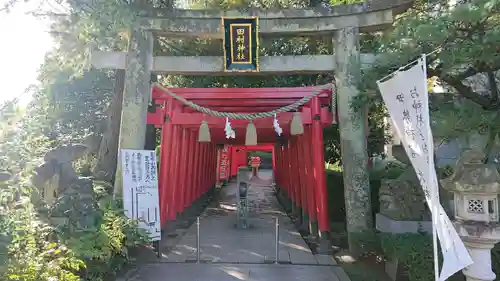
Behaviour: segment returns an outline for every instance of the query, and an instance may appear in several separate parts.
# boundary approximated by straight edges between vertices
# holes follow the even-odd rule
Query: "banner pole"
[[[433,187],[432,195],[433,207],[432,215],[433,235],[433,249],[434,263],[435,281],[439,281],[439,270],[438,247],[438,242],[437,227],[439,216],[438,217],[439,210],[438,206],[440,205],[439,194],[439,186],[436,177],[431,175],[435,175],[434,162],[434,146],[432,136],[432,131],[430,127],[430,121],[429,119],[428,133],[427,146],[432,149],[429,150],[429,159],[428,164],[429,174],[432,178],[431,183]],[[423,54],[420,59],[422,66],[422,70],[425,77],[427,77],[426,60],[426,56],[427,55]],[[421,82],[424,83],[424,87],[427,100],[430,98],[428,98],[427,79]],[[430,111],[428,107],[425,109],[427,112],[430,118]],[[429,105],[429,102],[426,103]]]

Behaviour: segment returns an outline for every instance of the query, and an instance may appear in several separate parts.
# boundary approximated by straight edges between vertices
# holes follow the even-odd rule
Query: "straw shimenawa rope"
[[[168,89],[157,84],[157,86],[163,90],[169,95],[183,104],[192,108],[199,112],[212,116],[228,118],[234,120],[246,120],[250,121],[261,118],[265,118],[274,117],[275,114],[292,111],[297,109],[308,102],[314,97],[320,94],[323,90],[332,89],[334,92],[333,84],[329,83],[324,85],[317,87],[310,95],[306,96],[299,100],[291,104],[271,111],[265,112],[253,113],[247,114],[228,112],[223,112],[217,111],[204,107],[198,105],[194,103],[189,101],[182,97],[174,93]],[[336,104],[332,104],[332,111],[335,112],[336,108]]]

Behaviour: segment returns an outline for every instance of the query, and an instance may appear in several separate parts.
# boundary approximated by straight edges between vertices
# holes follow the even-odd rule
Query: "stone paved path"
[[[251,264],[201,264],[185,263],[181,264],[167,263],[157,263],[145,265],[135,271],[134,277],[130,277],[127,281],[229,281],[329,281],[348,281],[349,279],[342,269],[337,266],[285,265]]]
[[[183,281],[215,281],[238,280],[258,281],[262,280],[271,281],[285,280],[290,281],[301,280],[308,281],[312,280],[349,281],[343,270],[337,266],[332,256],[313,255],[309,248],[282,209],[273,193],[272,188],[266,183],[270,182],[270,173],[263,171],[259,175],[263,180],[259,181],[260,185],[252,185],[249,190],[250,216],[250,229],[236,229],[236,182],[232,183],[222,189],[219,199],[219,204],[211,204],[200,217],[200,225],[201,263],[196,264],[196,224],[192,225],[169,253],[163,253],[160,263],[139,265],[134,271],[128,274],[127,281],[135,280],[150,281],[168,280]],[[280,225],[279,248],[279,260],[281,264],[271,264],[275,259],[275,220],[278,216]]]

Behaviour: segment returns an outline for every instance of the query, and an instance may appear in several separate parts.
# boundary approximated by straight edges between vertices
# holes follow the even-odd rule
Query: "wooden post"
[[[162,220],[162,226],[166,226],[165,225],[167,221],[168,207],[171,198],[168,190],[170,187],[168,183],[171,177],[170,170],[170,158],[172,154],[172,135],[173,126],[171,122],[172,111],[173,109],[171,100],[167,100],[164,104],[164,116],[165,120],[162,127],[161,142],[160,165],[159,185],[160,199],[161,214],[160,216]]]
[[[201,153],[200,169],[199,188],[199,196],[202,196],[204,193],[205,178],[205,174],[206,154],[206,144],[204,143],[200,143]]]
[[[311,102],[312,106],[311,115],[312,113],[312,140],[311,144],[314,157],[313,164],[315,176],[316,198],[316,204],[318,212],[319,231],[320,244],[317,249],[318,253],[329,254],[332,252],[331,243],[329,239],[330,221],[328,211],[328,196],[326,184],[324,153],[323,132],[322,123],[320,117],[321,108],[320,107],[320,102],[318,97],[313,97]]]
[[[211,143],[207,143],[207,163],[205,168],[206,176],[206,183],[205,192],[208,192],[211,186],[211,182],[212,172],[211,174],[212,166],[212,145]]]
[[[150,31],[140,28],[131,30],[126,61],[125,78],[119,139],[119,149],[117,165],[117,171],[115,179],[114,194],[115,197],[121,198],[123,189],[121,161],[120,149],[144,149],[147,123],[146,121],[149,101],[151,96],[150,73],[152,68],[153,54],[153,36]]]
[[[212,176],[212,184],[211,188],[212,188],[217,184],[217,180],[218,162],[218,150],[216,144],[212,144],[212,153],[213,157],[212,164],[212,168],[211,172]]]
[[[296,136],[297,140],[296,147],[296,155],[298,171],[299,185],[301,197],[300,199],[302,204],[301,215],[302,213],[302,221],[300,227],[299,225],[299,230],[305,231],[309,231],[309,223],[307,193],[307,177],[306,173],[305,160],[303,157],[304,143],[306,143],[304,134]]]
[[[275,182],[278,189],[277,189],[278,191],[281,187],[281,146],[277,143],[276,143],[274,148],[273,153],[275,160]]]
[[[284,174],[286,175],[290,175],[289,146],[288,140],[287,142],[283,147],[284,163]],[[293,212],[295,208],[294,206],[293,195],[291,188],[290,181],[291,181],[289,176],[285,176],[284,179],[284,184],[286,191],[286,193],[287,197],[291,204],[290,206]]]
[[[181,139],[180,158],[178,164],[180,168],[179,171],[179,185],[178,183],[179,191],[179,195],[177,199],[179,204],[177,206],[177,213],[182,213],[186,204],[186,200],[187,196],[186,194],[187,188],[187,184],[189,176],[187,173],[188,167],[188,149],[189,147],[188,130],[184,128],[181,131]]]
[[[365,127],[365,114],[364,110],[357,111],[351,107],[351,103],[359,93],[357,85],[360,74],[359,41],[359,29],[355,27],[348,27],[336,31],[334,44],[335,48],[336,70],[335,80],[338,94],[338,110],[343,170],[347,228],[350,252],[358,254],[359,246],[350,234],[372,229],[373,225],[369,179],[367,167],[368,160]]]
[[[173,150],[171,155],[170,164],[170,168],[172,176],[169,185],[170,202],[169,207],[169,215],[168,220],[176,220],[177,203],[179,194],[178,193],[179,168],[178,162],[180,159],[180,150],[181,146],[180,141],[181,137],[180,133],[180,127],[174,124],[173,128],[172,141],[173,141],[172,148]]]
[[[272,150],[272,163],[273,177],[275,178],[276,174],[276,153],[275,155],[276,146],[274,146]],[[273,180],[276,181],[275,179]]]
[[[197,132],[195,131],[194,130],[193,134],[195,137],[194,144],[194,148],[193,152],[194,156],[193,167],[193,174],[192,179],[193,177],[192,186],[193,184],[191,197],[193,202],[197,200],[198,198],[198,183],[199,169],[200,153],[200,149],[199,144],[197,140]]]
[[[311,134],[312,136],[312,131],[311,126],[306,126],[304,129],[304,138],[305,136],[304,146],[303,157],[305,165],[307,169],[307,183],[308,189],[307,196],[309,211],[309,230],[311,238],[316,239],[319,237],[318,228],[318,224],[316,206],[316,188],[314,171],[313,162],[313,157],[311,145],[312,141]]]
[[[202,184],[201,182],[202,190],[202,195],[204,195],[206,190],[207,178],[207,171],[208,155],[208,148],[207,143],[202,143],[203,151],[202,173]]]
[[[289,151],[290,161],[290,172],[289,176],[291,179],[291,184],[294,196],[294,200],[296,208],[294,214],[298,218],[297,221],[300,222],[301,218],[301,210],[302,208],[300,190],[300,181],[299,181],[297,165],[299,160],[296,153],[296,146],[297,140],[295,136],[290,136],[290,147]]]
[[[189,147],[188,156],[187,163],[188,161],[187,174],[187,184],[186,191],[187,197],[185,203],[185,207],[189,207],[193,202],[193,190],[195,173],[194,169],[195,165],[195,154],[196,136],[194,132],[190,130],[188,130],[188,139]]]

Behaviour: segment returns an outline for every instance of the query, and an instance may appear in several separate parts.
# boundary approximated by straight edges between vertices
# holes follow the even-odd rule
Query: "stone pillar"
[[[462,236],[462,239],[474,263],[466,268],[462,271],[466,278],[466,281],[492,281],[496,279],[496,275],[492,269],[492,262],[491,251],[495,245],[499,240],[490,239],[486,238],[471,238]],[[499,239],[497,230],[490,233],[495,233],[495,238]]]
[[[126,61],[125,80],[119,140],[119,146],[117,166],[117,171],[115,181],[114,196],[121,197],[123,188],[121,162],[121,149],[144,149],[145,143],[147,113],[149,100],[151,96],[150,73],[152,68],[153,54],[153,36],[150,32],[140,28],[131,30]]]
[[[335,81],[337,89],[338,114],[339,118],[338,122],[340,134],[344,184],[347,229],[349,241],[349,249],[354,255],[359,252],[359,245],[353,238],[352,234],[372,229],[373,225],[369,179],[367,167],[368,160],[366,136],[364,123],[366,118],[364,110],[356,110],[351,107],[351,102],[359,93],[357,86],[360,76],[359,31],[358,27],[348,27],[336,31],[334,41],[334,51],[336,63],[335,72]]]

